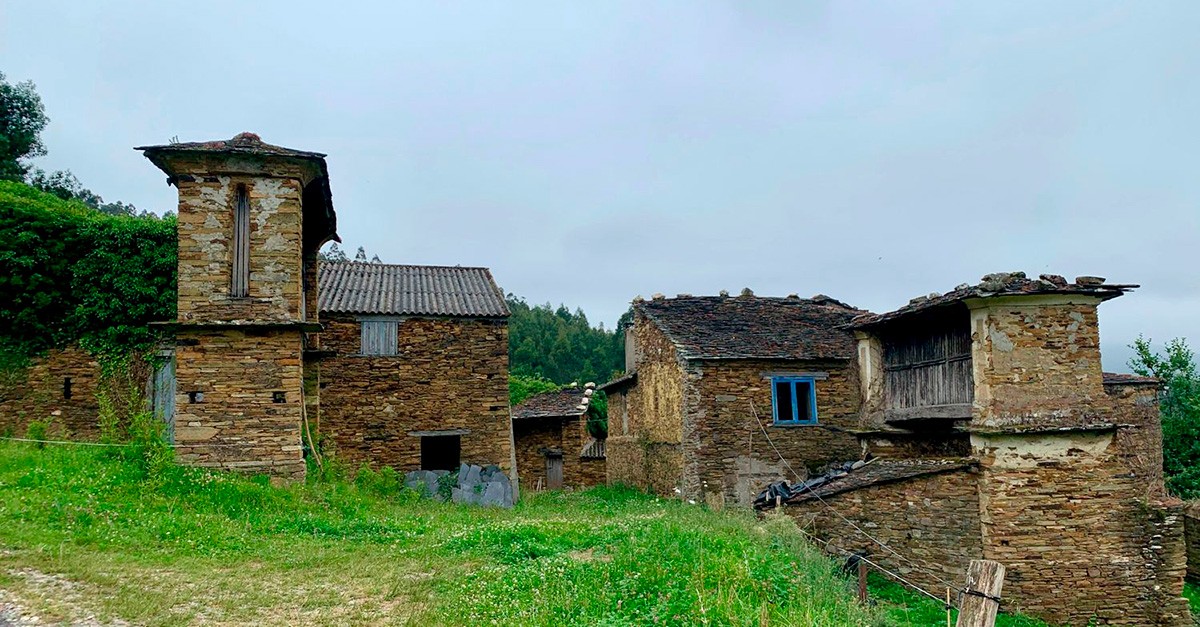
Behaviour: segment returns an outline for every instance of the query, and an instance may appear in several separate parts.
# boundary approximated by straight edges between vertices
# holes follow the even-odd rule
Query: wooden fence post
[[[865,561],[861,559],[858,562],[858,598],[859,602],[865,604],[868,600],[867,573],[867,566]]]
[[[1005,567],[998,562],[987,560],[971,560],[956,627],[994,627],[1000,600],[1000,595],[1005,575]]]

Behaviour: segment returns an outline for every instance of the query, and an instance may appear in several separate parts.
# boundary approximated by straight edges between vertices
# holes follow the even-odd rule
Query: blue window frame
[[[811,377],[772,377],[772,400],[774,419],[775,424],[791,425],[810,424],[816,424],[818,420],[815,390],[815,379]]]

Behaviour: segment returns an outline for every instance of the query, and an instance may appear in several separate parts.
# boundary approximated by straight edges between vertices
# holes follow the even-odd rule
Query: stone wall
[[[1200,501],[1190,501],[1185,508],[1185,530],[1187,578],[1194,582],[1200,582]]]
[[[683,399],[684,371],[673,344],[639,312],[636,316],[630,337],[636,347],[638,382],[623,394],[613,394],[620,397],[616,402],[624,405],[626,420],[622,426],[624,435],[609,437],[607,444],[607,481],[645,489],[664,496],[675,496],[683,481]]]
[[[1127,466],[1138,476],[1144,478],[1145,498],[1161,498],[1167,495],[1163,472],[1163,439],[1157,384],[1104,384],[1104,389],[1110,404],[1110,422],[1124,426],[1117,432],[1118,454],[1124,458]]]
[[[1103,389],[1096,306],[1098,299],[1091,297],[1027,296],[1016,298],[996,298],[970,303],[973,344],[972,361],[975,387],[973,425],[991,428],[1075,426],[1089,422],[1102,422],[1108,416],[1096,415],[1095,408],[1106,405]]]
[[[1005,609],[1027,612],[1054,624],[1085,625],[1092,620],[1107,625],[1185,625],[1186,604],[1181,598],[1184,567],[1181,515],[1146,504],[1144,479],[1130,472],[1113,430],[1028,434],[972,434],[972,442],[981,460],[980,500],[984,557],[1006,564]]]
[[[826,503],[873,537],[907,559],[900,559],[845,522],[820,501],[809,501],[784,506],[784,511],[811,533],[844,551],[863,553],[872,560],[927,590],[944,592],[947,582],[959,585],[965,580],[966,569],[972,559],[979,559],[984,555],[980,537],[980,506],[977,485],[977,471],[960,469],[938,474],[926,475],[895,483],[884,483],[824,497]],[[1007,581],[1004,596],[1009,597]]]
[[[397,356],[360,356],[360,325],[352,315],[327,315],[321,340],[323,348],[337,354],[321,362],[321,430],[330,438],[337,458],[353,468],[365,463],[375,467],[388,466],[404,471],[420,469],[421,438],[411,433],[425,431],[465,430],[461,438],[461,461],[482,466],[493,464],[509,470],[512,466],[512,435],[508,399],[508,328],[504,320],[408,318],[399,323]]]
[[[45,356],[33,358],[27,369],[0,374],[0,434],[23,438],[31,420],[50,421],[49,433],[55,436],[73,440],[89,440],[98,437],[98,406],[96,395],[99,376],[99,366],[89,354],[77,347],[63,349],[51,349]],[[69,399],[67,396],[69,378]]]
[[[175,432],[178,460],[183,463],[298,479],[305,475],[301,435],[302,374],[300,334],[293,330],[231,330],[179,331],[175,349],[177,382]]]
[[[544,490],[547,486],[546,469],[546,457],[542,450],[547,448],[563,450],[562,418],[551,417],[549,418],[530,418],[513,421],[513,436],[516,453],[517,474],[523,490],[532,491],[540,485]],[[564,468],[564,484],[566,481],[566,473]]]
[[[546,470],[546,457],[542,449],[555,449],[563,452],[563,487],[567,489],[581,489],[606,483],[606,468],[604,459],[584,459],[580,457],[582,446],[580,439],[584,422],[578,417],[548,417],[514,420],[513,426],[514,444],[516,448],[517,468],[522,487],[534,490],[540,484],[544,489],[547,485]]]
[[[859,419],[859,386],[856,369],[849,361],[828,362],[742,360],[691,362],[685,392],[684,497],[744,506],[749,506],[758,492],[769,483],[783,479],[796,480],[793,470],[803,479],[808,471],[830,463],[859,459],[860,448],[855,437],[843,429],[855,429]],[[771,376],[815,375],[818,425],[775,425],[773,419]]]
[[[222,320],[299,320],[302,297],[302,231],[301,208],[302,184],[296,173],[268,170],[263,176],[210,174],[232,169],[213,156],[198,157],[192,162],[178,161],[179,169],[192,174],[178,178],[178,320],[182,322]],[[238,185],[246,186],[250,203],[250,278],[247,298],[230,297],[233,225]]]
[[[662,332],[638,313],[634,328],[634,336],[639,356],[637,385],[630,390],[627,396],[630,428],[631,433],[643,434],[650,442],[678,444],[682,441],[683,399],[683,386],[684,376],[683,365],[674,347]]]

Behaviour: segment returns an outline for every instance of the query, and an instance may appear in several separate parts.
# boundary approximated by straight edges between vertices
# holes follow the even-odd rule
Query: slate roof
[[[1103,385],[1149,385],[1156,386],[1161,384],[1161,380],[1157,378],[1132,374],[1103,372]]]
[[[865,312],[825,296],[818,296],[811,299],[744,296],[658,298],[634,303],[634,307],[655,324],[687,359],[791,359],[795,360],[852,359],[855,353],[855,342],[852,335],[843,327],[855,317]]]
[[[616,391],[635,384],[637,380],[637,372],[628,373],[602,384],[597,387],[598,390],[607,392],[611,390]]]
[[[790,498],[786,503],[798,503],[831,496],[876,485],[902,481],[921,476],[961,470],[973,467],[978,463],[974,460],[967,458],[940,458],[938,459],[901,459],[893,460],[877,459],[857,469]]]
[[[404,265],[341,261],[320,263],[318,304],[321,312],[387,315],[422,315],[456,317],[507,317],[509,313],[503,294],[487,268]]]
[[[956,304],[970,298],[986,298],[1002,296],[1044,294],[1079,294],[1096,296],[1106,300],[1117,297],[1140,286],[1129,284],[1105,284],[1105,279],[1098,277],[1077,277],[1073,283],[1058,275],[1043,274],[1037,279],[1030,279],[1022,272],[986,274],[977,285],[963,284],[944,294],[933,294],[912,299],[909,304],[894,311],[882,314],[865,314],[853,320],[852,328],[861,328],[873,326],[925,310]]]
[[[514,419],[524,419],[554,417],[577,417],[585,413],[577,409],[584,395],[584,390],[580,388],[567,388],[559,391],[541,393],[529,397],[513,408],[512,415]]]
[[[270,144],[263,142],[259,136],[253,133],[243,132],[228,140],[217,140],[201,142],[179,142],[167,144],[140,146],[134,150],[161,152],[167,151],[188,152],[205,152],[254,154],[300,158],[304,159],[323,160],[327,155],[322,153],[292,149]]]

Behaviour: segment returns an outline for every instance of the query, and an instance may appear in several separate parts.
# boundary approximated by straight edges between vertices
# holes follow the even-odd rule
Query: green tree
[[[1162,420],[1164,467],[1168,487],[1174,495],[1187,499],[1200,498],[1200,383],[1194,354],[1185,339],[1177,338],[1167,343],[1162,353],[1154,352],[1149,339],[1140,336],[1132,346],[1136,354],[1127,364],[1135,373],[1160,379],[1164,385],[1160,398]]]
[[[138,215],[137,209],[134,205],[121,202],[105,202],[101,196],[84,187],[70,171],[58,171],[47,173],[39,168],[35,168],[29,176],[27,181],[32,187],[66,200],[78,200],[99,211],[110,215],[133,216]],[[143,216],[150,215],[144,212]]]
[[[531,306],[523,299],[510,294],[507,301],[511,314],[509,321],[510,345],[510,371],[517,375],[542,377],[559,384],[594,382],[601,383],[620,372],[623,362],[623,339],[619,333],[606,330],[603,325],[592,327],[583,311],[577,309],[573,312],[565,306],[553,307],[549,304]]]
[[[11,84],[7,82],[4,74],[0,71],[0,179],[21,180],[28,170],[28,165],[22,163],[23,159],[44,155],[46,151],[40,136],[48,121],[41,98],[36,91],[35,85],[30,81]]]

